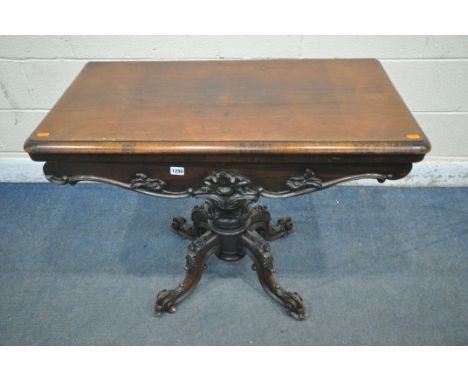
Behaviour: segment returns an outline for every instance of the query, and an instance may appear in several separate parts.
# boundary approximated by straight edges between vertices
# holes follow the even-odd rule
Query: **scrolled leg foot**
[[[305,308],[302,298],[298,293],[286,291],[275,279],[272,274],[274,271],[273,262],[273,258],[270,252],[270,246],[260,234],[254,230],[247,230],[241,237],[241,243],[249,250],[249,254],[254,262],[254,269],[257,273],[258,279],[265,291],[279,303],[285,307],[294,318],[301,320],[305,318]]]
[[[289,217],[280,218],[276,224],[271,224],[271,216],[266,205],[258,205],[253,207],[252,211],[250,229],[255,229],[265,240],[271,241],[287,236],[293,231],[293,223],[291,218]]]
[[[193,224],[191,224],[187,223],[186,219],[182,217],[174,217],[172,222],[171,225],[171,230],[175,233],[182,237],[184,239],[194,239],[197,237],[197,233],[195,228]]]
[[[193,240],[197,237],[201,236],[203,233],[207,232],[209,228],[207,222],[208,218],[203,206],[194,206],[192,212],[191,217],[193,224],[187,223],[186,219],[182,217],[177,217],[173,218],[171,225],[171,230],[180,236],[184,239],[188,239]]]
[[[306,316],[305,311],[304,303],[302,297],[296,292],[288,292],[283,290],[283,300],[291,316],[298,320],[304,320]]]
[[[293,223],[291,217],[285,217],[279,219],[275,225],[269,225],[265,233],[265,239],[270,241],[278,239],[284,237],[288,236],[293,230]]]
[[[220,239],[214,232],[209,231],[197,238],[189,245],[186,260],[186,274],[185,279],[181,282],[177,288],[169,290],[164,289],[158,293],[155,306],[155,314],[158,315],[162,312],[167,312],[174,313],[176,310],[176,305],[182,301],[196,286],[201,278],[206,263],[211,255],[215,253],[219,248],[220,244]]]
[[[157,295],[157,300],[155,308],[155,313],[158,315],[163,311],[171,313],[175,313],[176,310],[175,303],[178,294],[176,290],[170,290],[162,289]],[[179,286],[180,289],[183,286]]]

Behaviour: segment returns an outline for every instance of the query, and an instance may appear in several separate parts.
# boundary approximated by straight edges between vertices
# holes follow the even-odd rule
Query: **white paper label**
[[[172,167],[171,165],[170,169],[170,173],[171,175],[182,176],[184,175],[184,167]]]

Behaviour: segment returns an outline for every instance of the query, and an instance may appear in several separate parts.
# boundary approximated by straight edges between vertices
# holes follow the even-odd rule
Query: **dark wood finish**
[[[344,165],[340,164],[285,163],[279,164],[231,163],[221,163],[217,165],[202,163],[179,163],[185,170],[185,176],[176,176],[170,175],[170,166],[175,163],[112,163],[90,162],[70,162],[50,161],[45,164],[44,171],[46,175],[63,176],[92,175],[108,178],[127,183],[131,181],[137,173],[144,173],[149,177],[163,180],[173,191],[180,191],[189,187],[197,187],[202,185],[204,178],[210,174],[214,169],[222,169],[229,170],[234,173],[240,173],[249,177],[256,184],[272,190],[282,190],[286,181],[290,176],[300,176],[309,168],[313,168],[314,172],[324,180],[331,180],[353,175],[372,173],[388,175],[388,179],[399,179],[407,175],[412,167],[411,163],[381,164],[370,165],[349,163]]]
[[[191,241],[187,256],[187,272],[184,281],[176,289],[160,291],[156,303],[156,312],[175,312],[175,306],[193,290],[200,279],[206,263],[213,254],[225,261],[240,260],[246,253],[251,257],[260,282],[266,291],[296,318],[302,319],[306,315],[302,298],[296,293],[286,291],[273,279],[273,261],[267,241],[286,236],[292,231],[291,218],[283,218],[273,225],[266,207],[253,204],[261,197],[280,198],[296,196],[318,191],[349,180],[368,178],[380,181],[399,179],[409,174],[414,162],[420,161],[430,149],[430,144],[376,60],[266,60],[260,61],[136,62],[109,62],[89,63],[25,143],[25,149],[33,160],[46,162],[44,172],[49,181],[59,184],[74,184],[81,181],[92,181],[111,184],[151,196],[174,198],[193,196],[206,199],[204,204],[193,209],[191,224],[181,217],[173,219],[172,230]],[[170,175],[170,166],[184,167],[184,176]]]
[[[196,206],[192,212],[192,224],[187,224],[183,217],[174,218],[171,228],[183,238],[194,239],[189,247],[186,259],[186,278],[176,289],[161,291],[157,297],[155,309],[157,315],[163,311],[174,312],[176,306],[198,283],[210,256],[214,254],[219,258],[226,261],[236,261],[242,259],[247,253],[253,261],[253,267],[263,288],[273,299],[286,308],[291,315],[297,319],[305,319],[305,310],[302,298],[295,292],[288,292],[273,278],[274,267],[270,247],[266,240],[275,240],[289,235],[293,227],[291,218],[280,218],[275,226],[271,224],[271,217],[266,206],[253,205],[265,191],[254,185],[249,178],[224,171],[219,171],[211,174],[204,179],[204,186],[192,192],[194,196],[202,196],[207,199],[202,206]],[[286,197],[302,191],[312,192],[327,186],[310,171],[303,176],[290,178],[286,185],[287,191],[275,195],[279,197]],[[144,180],[137,185],[144,188],[149,178],[139,176]]]

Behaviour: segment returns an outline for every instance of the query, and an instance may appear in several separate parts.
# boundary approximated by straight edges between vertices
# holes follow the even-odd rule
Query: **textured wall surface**
[[[430,158],[451,157],[455,160],[468,159],[468,37],[464,36],[0,36],[0,156],[9,153],[21,153],[24,141],[58,99],[86,62],[90,60],[163,60],[218,59],[291,58],[376,58],[380,60],[405,101],[432,142],[433,148]]]

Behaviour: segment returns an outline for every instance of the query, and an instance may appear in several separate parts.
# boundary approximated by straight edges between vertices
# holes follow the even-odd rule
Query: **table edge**
[[[303,154],[309,155],[332,154],[375,154],[420,155],[428,153],[431,149],[431,144],[425,136],[420,140],[416,141],[356,142],[302,142],[281,142],[277,141],[247,142],[237,142],[233,141],[225,142],[185,142],[181,141],[173,142],[147,142],[120,142],[116,141],[108,142],[90,142],[84,141],[76,142],[58,141],[48,142],[29,139],[24,143],[24,150],[29,154],[135,154],[139,155],[158,154]]]

